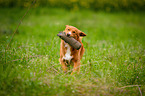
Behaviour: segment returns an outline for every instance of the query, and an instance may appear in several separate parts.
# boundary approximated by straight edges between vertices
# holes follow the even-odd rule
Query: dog
[[[81,43],[82,46],[81,47],[79,50],[75,49],[72,47],[67,43],[63,40],[61,40],[60,49],[60,56],[59,61],[62,66],[63,71],[66,73],[68,68],[67,65],[72,65],[73,67],[73,71],[71,72],[71,76],[74,72],[78,71],[77,72],[79,75],[80,67],[80,60],[81,60],[83,55],[85,51],[85,48],[83,46],[82,40],[81,42],[82,37],[86,36],[86,34],[75,27],[73,26],[66,25],[66,27],[64,31],[62,32],[65,32],[67,36],[72,37]]]

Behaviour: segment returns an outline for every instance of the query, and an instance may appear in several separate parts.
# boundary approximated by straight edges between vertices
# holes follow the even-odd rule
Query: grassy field
[[[7,43],[9,43],[13,33],[21,18],[27,10],[25,9],[8,9],[0,9],[0,95],[3,96],[33,96],[31,95],[64,96],[83,95],[87,96],[106,95],[134,96],[145,95],[145,17],[145,13],[137,12],[139,13],[127,12],[110,13],[100,12],[95,12],[87,10],[83,10],[74,12],[68,11],[61,9],[49,9],[45,8],[31,9],[26,16],[23,21],[15,35],[12,41],[8,50],[6,50]],[[79,75],[75,74],[71,76],[70,74],[72,67],[67,74],[63,74],[61,67],[58,60],[59,58],[60,38],[56,36],[58,32],[64,30],[65,25],[70,25],[75,26],[87,34],[87,36],[83,39],[83,43],[86,50],[84,55],[81,61],[81,70]]]

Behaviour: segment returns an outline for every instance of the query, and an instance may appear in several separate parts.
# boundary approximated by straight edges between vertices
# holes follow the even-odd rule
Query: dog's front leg
[[[59,60],[62,66],[63,71],[66,73],[67,71],[67,67],[65,63],[61,57]]]
[[[71,75],[75,72],[77,71],[77,74],[79,74],[80,68],[80,60],[76,60],[78,61],[74,61],[73,71],[72,71]]]

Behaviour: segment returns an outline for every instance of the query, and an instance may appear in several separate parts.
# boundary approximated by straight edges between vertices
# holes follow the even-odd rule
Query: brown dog
[[[72,76],[73,72],[77,71],[77,73],[79,73],[80,67],[80,61],[83,55],[85,50],[82,43],[81,38],[82,37],[86,36],[87,35],[83,32],[79,30],[75,27],[67,25],[66,26],[66,27],[64,31],[68,37],[69,36],[72,37],[81,43],[82,46],[81,47],[79,50],[77,50],[72,47],[67,43],[65,41],[61,40],[60,51],[60,56],[59,60],[62,66],[63,71],[66,72],[67,72],[67,65],[69,64],[73,64],[73,70],[71,74]]]

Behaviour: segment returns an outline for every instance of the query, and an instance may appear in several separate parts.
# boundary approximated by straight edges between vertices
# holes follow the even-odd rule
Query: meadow
[[[20,20],[26,11],[28,9],[14,8],[1,8],[0,11],[0,96],[27,96],[38,95],[45,96],[43,95],[52,96],[78,96],[82,95],[87,96],[105,95],[126,96],[141,96],[145,95],[145,16],[145,12],[112,12],[112,13],[100,11],[96,12],[89,10],[71,11],[62,9],[54,8],[50,9],[46,8],[32,8],[28,13],[19,27],[8,49],[6,48]],[[72,68],[65,74],[62,70],[58,60],[59,58],[60,39],[61,38],[57,37],[57,33],[64,30],[65,25],[71,25],[76,27],[87,34],[87,36],[83,38],[83,42],[85,49],[85,53],[81,61],[81,69],[79,74],[70,75]]]

